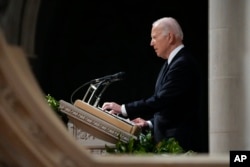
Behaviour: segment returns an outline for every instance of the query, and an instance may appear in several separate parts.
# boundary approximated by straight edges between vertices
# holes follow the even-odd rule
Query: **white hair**
[[[170,31],[174,33],[176,37],[177,37],[182,40],[183,40],[183,32],[179,24],[174,18],[170,17],[164,17],[162,18],[157,20],[153,23],[153,27],[158,26],[160,26],[162,29],[164,34],[166,35]]]

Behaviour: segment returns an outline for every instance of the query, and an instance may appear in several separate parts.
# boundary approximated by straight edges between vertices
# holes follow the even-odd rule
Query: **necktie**
[[[168,64],[167,60],[162,67],[158,76],[156,83],[156,91],[159,86],[162,79],[164,75],[164,71],[166,71]]]

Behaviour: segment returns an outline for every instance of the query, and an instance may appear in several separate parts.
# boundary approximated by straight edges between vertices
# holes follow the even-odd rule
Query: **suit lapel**
[[[166,60],[163,66],[164,67],[162,67],[157,79],[155,87],[155,91],[157,92],[161,85],[161,82],[164,77],[167,73],[168,70],[173,63],[175,61],[179,58],[177,57],[180,57],[184,51],[184,48],[182,48],[176,55],[170,63],[169,65],[167,60]]]

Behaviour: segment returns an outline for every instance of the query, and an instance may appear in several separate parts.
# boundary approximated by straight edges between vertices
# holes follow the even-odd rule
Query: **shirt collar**
[[[184,46],[182,43],[181,45],[180,45],[173,50],[170,54],[170,55],[168,59],[168,63],[169,65],[175,56]]]

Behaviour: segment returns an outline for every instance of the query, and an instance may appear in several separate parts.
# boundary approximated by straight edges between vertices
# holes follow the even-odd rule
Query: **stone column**
[[[209,133],[209,153],[228,153],[230,150],[242,147],[241,138],[242,137],[239,132],[240,126],[240,122],[242,121],[241,114],[243,107],[242,103],[243,99],[241,99],[244,91],[241,84],[241,64],[240,66],[241,58],[241,33],[239,28],[241,24],[239,20],[245,1],[243,0],[236,1],[232,0],[210,0],[209,3]]]

